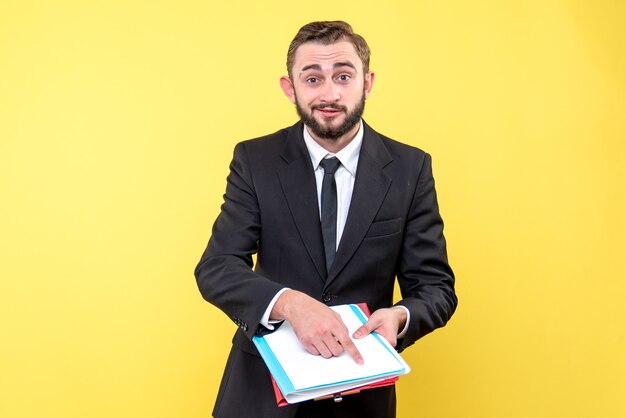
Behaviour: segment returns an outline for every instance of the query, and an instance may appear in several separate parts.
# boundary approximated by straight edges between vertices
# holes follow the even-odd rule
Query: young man
[[[457,306],[453,273],[448,264],[442,222],[439,214],[429,154],[390,139],[374,131],[360,118],[374,82],[374,73],[369,70],[369,46],[346,22],[313,22],[302,27],[289,47],[287,60],[288,74],[279,80],[284,93],[295,104],[301,122],[270,135],[237,144],[230,169],[224,203],[213,228],[211,239],[194,273],[203,297],[226,313],[238,326],[214,410],[214,417],[316,417],[362,417],[382,418],[395,416],[395,390],[393,386],[368,390],[344,397],[343,402],[313,401],[281,408],[277,408],[268,371],[250,339],[256,334],[271,331],[277,321],[289,320],[305,349],[314,355],[337,356],[345,351],[358,363],[364,362],[340,318],[327,306],[365,302],[372,312],[368,322],[351,336],[357,339],[375,330],[400,351],[448,321]],[[398,280],[403,298],[393,306],[394,280]],[[254,253],[258,260],[252,271]]]

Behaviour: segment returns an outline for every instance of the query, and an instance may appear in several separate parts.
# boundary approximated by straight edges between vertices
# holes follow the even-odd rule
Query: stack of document
[[[279,329],[270,334],[260,337],[254,337],[253,341],[266,364],[286,401],[291,404],[335,394],[338,394],[366,386],[376,387],[376,384],[408,373],[411,369],[384,337],[373,332],[364,338],[353,340],[365,363],[359,366],[345,350],[340,356],[327,359],[308,353],[299,341],[290,323],[286,320]],[[351,336],[367,319],[362,310],[356,305],[342,305],[331,307],[341,316]]]

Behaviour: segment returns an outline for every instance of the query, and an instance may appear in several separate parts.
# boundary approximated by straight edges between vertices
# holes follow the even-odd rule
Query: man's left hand
[[[353,337],[357,339],[362,338],[374,331],[385,338],[394,348],[397,344],[397,335],[405,326],[407,319],[407,313],[403,308],[395,307],[390,308],[385,308],[377,310],[373,313],[371,315],[366,323],[354,332]]]

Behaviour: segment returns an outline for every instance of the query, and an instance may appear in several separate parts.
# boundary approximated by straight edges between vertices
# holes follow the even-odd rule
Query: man
[[[315,401],[277,408],[268,371],[250,339],[257,333],[271,332],[277,322],[289,320],[306,351],[326,358],[347,352],[358,364],[364,362],[340,318],[327,306],[365,302],[373,313],[366,324],[351,337],[359,338],[375,330],[400,351],[447,322],[455,309],[454,277],[447,261],[442,219],[439,214],[429,155],[418,149],[396,142],[374,131],[360,118],[374,82],[374,73],[369,70],[369,49],[364,39],[345,22],[313,22],[302,27],[289,47],[287,60],[288,74],[279,80],[284,93],[293,102],[302,121],[275,133],[236,145],[223,204],[207,248],[194,272],[203,297],[226,313],[238,326],[214,409],[214,416],[239,418],[310,417],[395,417],[395,388],[391,386],[345,396],[343,402]],[[392,307],[394,282],[397,277],[403,298]],[[258,254],[254,271],[252,255]]]

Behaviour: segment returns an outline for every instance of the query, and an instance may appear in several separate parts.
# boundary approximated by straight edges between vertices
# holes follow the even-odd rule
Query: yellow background
[[[516,1],[357,1],[345,2],[59,1],[1,0],[0,17],[0,418],[81,417],[209,417],[235,324],[200,298],[192,273],[206,243],[219,208],[233,146],[237,141],[271,132],[295,122],[295,112],[278,87],[288,43],[302,24],[315,19],[346,19],[369,41],[377,79],[364,116],[378,131],[431,152],[452,264],[457,275],[460,306],[449,326],[429,336],[404,353],[414,371],[399,382],[399,417],[451,418],[626,417],[626,221],[626,7],[623,1],[548,0]]]

